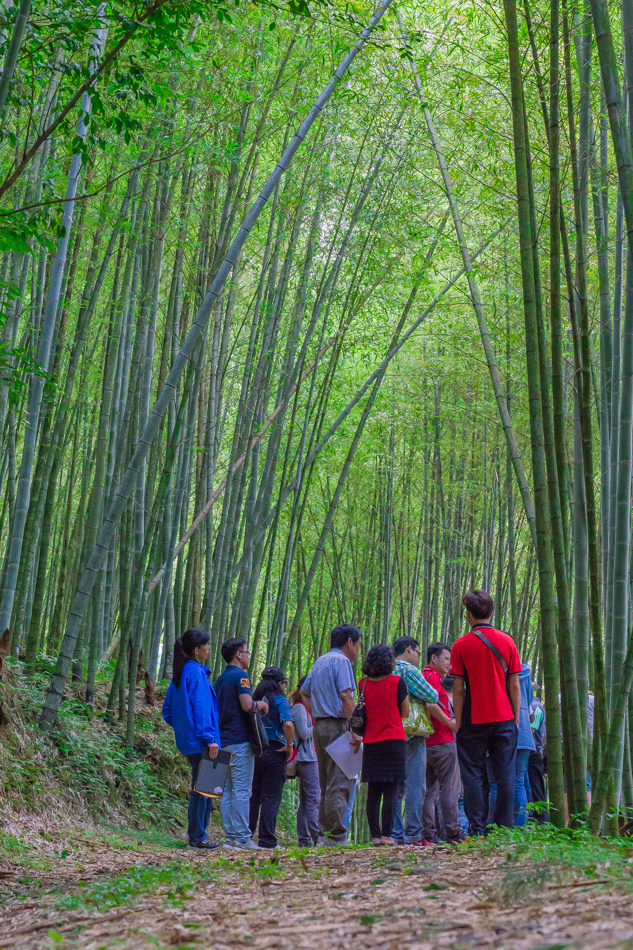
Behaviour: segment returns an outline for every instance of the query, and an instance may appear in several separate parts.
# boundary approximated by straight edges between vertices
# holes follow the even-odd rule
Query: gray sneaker
[[[251,838],[241,842],[232,844],[232,846],[239,850],[267,850],[262,848],[257,844]]]
[[[317,840],[317,847],[351,847],[352,845],[348,838],[335,840],[326,836],[320,836]]]

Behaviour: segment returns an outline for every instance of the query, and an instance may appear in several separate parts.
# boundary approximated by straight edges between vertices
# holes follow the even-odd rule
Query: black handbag
[[[349,721],[350,728],[357,736],[363,736],[366,728],[367,720],[367,715],[364,697],[367,678],[365,678],[360,699],[355,708]]]
[[[255,756],[261,756],[267,752],[269,747],[269,743],[268,736],[259,711],[253,705],[249,713],[249,740],[250,746]]]

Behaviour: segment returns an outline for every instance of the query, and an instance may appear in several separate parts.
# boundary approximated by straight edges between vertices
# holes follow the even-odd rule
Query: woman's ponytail
[[[179,687],[181,679],[183,668],[190,658],[185,653],[183,648],[182,639],[179,638],[175,641],[173,653],[173,680],[174,686]]]
[[[209,635],[204,631],[197,628],[191,628],[184,633],[182,638],[179,638],[175,641],[173,655],[173,671],[172,673],[174,686],[179,687],[181,682],[182,672],[186,663],[193,658],[193,652],[195,648],[199,648],[209,642]]]

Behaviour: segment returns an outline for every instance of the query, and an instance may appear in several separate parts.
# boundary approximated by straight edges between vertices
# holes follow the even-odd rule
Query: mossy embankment
[[[137,717],[133,749],[125,748],[125,724],[106,719],[107,682],[97,683],[95,704],[93,710],[83,702],[84,684],[68,683],[55,728],[49,734],[42,734],[36,724],[50,676],[45,662],[26,675],[20,663],[5,663],[0,686],[2,709],[0,724],[0,834],[2,838],[11,837],[11,826],[23,824],[28,827],[39,819],[43,823],[121,826],[138,831],[157,830],[167,836],[182,837],[186,826],[186,810],[189,776],[187,762],[175,749],[172,732],[162,719],[161,707],[166,685],[157,687],[155,706],[145,705],[141,687],[137,695]]]
[[[105,718],[111,671],[104,671],[102,680],[97,682],[94,709],[84,705],[85,684],[69,681],[54,730],[44,735],[36,725],[50,678],[50,664],[41,661],[27,676],[21,664],[9,662],[4,665],[0,690],[0,860],[19,857],[37,865],[42,853],[45,859],[68,850],[68,841],[108,841],[113,834],[117,843],[148,842],[170,848],[185,846],[190,772],[186,759],[176,749],[173,732],[163,720],[161,712],[167,681],[156,685],[154,706],[146,704],[142,685],[137,689],[133,748],[126,748],[125,723]],[[284,845],[296,843],[296,783],[288,781],[278,823],[279,836]],[[222,827],[218,811],[214,807],[209,833],[222,838]]]

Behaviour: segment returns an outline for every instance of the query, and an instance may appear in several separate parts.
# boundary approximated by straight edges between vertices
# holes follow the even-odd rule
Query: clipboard
[[[362,745],[357,751],[353,750],[350,744],[351,732],[344,732],[336,739],[326,747],[326,751],[349,780],[355,778],[361,770],[362,764]]]
[[[214,760],[210,759],[206,750],[199,764],[194,791],[203,796],[218,800],[222,797],[232,756],[230,752],[220,750]]]

